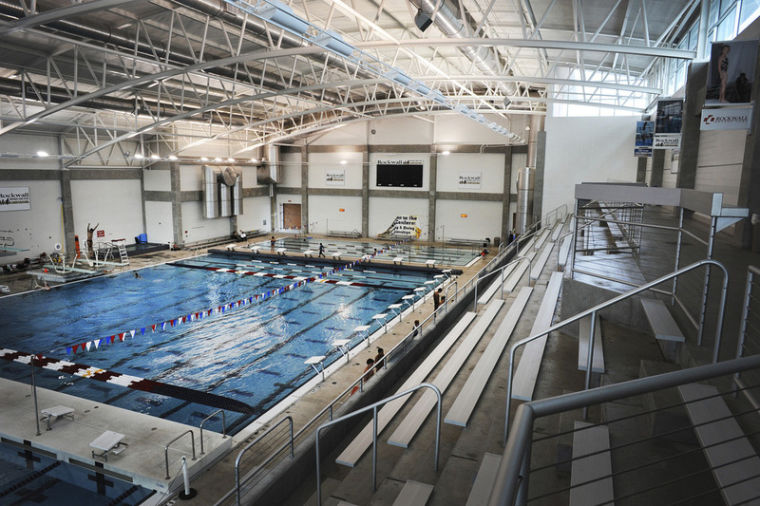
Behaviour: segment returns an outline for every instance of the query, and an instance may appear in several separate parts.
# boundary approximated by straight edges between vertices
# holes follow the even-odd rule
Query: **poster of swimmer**
[[[706,105],[715,105],[733,103],[747,103],[751,102],[752,87],[755,76],[755,69],[757,57],[758,40],[751,41],[725,41],[712,43],[711,53],[706,90]]]
[[[636,126],[634,156],[641,157],[652,157],[652,150],[654,131],[654,121],[637,121]]]

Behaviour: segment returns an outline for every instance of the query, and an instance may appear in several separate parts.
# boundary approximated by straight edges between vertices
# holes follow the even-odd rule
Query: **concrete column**
[[[369,173],[370,175],[369,165],[370,145],[367,143],[362,155],[362,188],[361,192],[362,204],[362,227],[361,232],[363,237],[369,237]]]
[[[308,176],[309,152],[308,145],[304,144],[301,148],[301,196],[301,230],[305,232],[310,232],[309,227],[309,212],[308,189]],[[282,173],[282,169],[281,167],[280,173]]]
[[[74,255],[75,251],[74,234],[75,236],[73,213],[73,207],[71,187],[71,174],[68,168],[65,167],[63,159],[59,159],[61,194],[61,201],[63,218],[64,246],[64,251],[68,254]],[[63,155],[63,145],[61,137],[58,136],[58,151],[59,155]],[[87,238],[84,237],[82,245]]]
[[[670,150],[660,149],[653,149],[652,168],[650,186],[655,187],[662,187],[665,155]]]
[[[754,214],[760,214],[760,129],[760,116],[756,107],[753,115],[751,129],[746,139],[737,206],[750,208],[750,217]],[[743,247],[750,249],[756,253],[760,252],[760,224],[752,225],[749,219],[740,222],[737,232]],[[757,66],[753,81],[752,100],[756,105],[760,97],[760,87],[757,82],[760,71]]]
[[[435,241],[436,219],[436,203],[437,173],[437,166],[438,154],[434,148],[430,158],[428,205],[428,229],[427,233],[429,241]]]
[[[637,167],[636,182],[642,183],[646,183],[646,177],[647,157],[638,157],[637,162]]]
[[[502,214],[501,239],[502,243],[505,243],[511,229],[511,218],[510,214],[511,198],[511,183],[512,161],[512,147],[507,147],[504,160],[504,178],[502,202]]]
[[[534,179],[533,212],[533,220],[534,222],[543,218],[544,213],[552,210],[542,210],[543,198],[544,175],[545,163],[546,133],[543,129],[543,122],[541,122],[541,130],[537,132],[536,139],[535,155],[536,157]]]
[[[273,234],[276,229],[277,205],[277,199],[276,184],[269,184],[270,208],[270,229]]]
[[[182,211],[181,190],[180,169],[179,164],[175,162],[169,163],[170,179],[170,184],[173,234],[174,242],[177,246],[184,246],[184,232],[182,222]]]
[[[700,141],[700,132],[701,112],[704,106],[708,67],[708,62],[693,62],[689,65],[685,92],[687,97],[684,106],[684,111],[682,129],[682,136],[679,167],[676,184],[678,188],[694,189],[697,169],[697,163]],[[656,154],[658,150],[654,150]]]

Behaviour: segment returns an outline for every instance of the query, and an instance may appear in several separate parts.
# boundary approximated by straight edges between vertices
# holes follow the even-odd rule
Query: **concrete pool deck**
[[[86,467],[101,466],[103,472],[143,487],[165,493],[175,488],[182,455],[186,457],[190,474],[200,471],[209,460],[231,448],[231,437],[223,438],[221,434],[203,430],[205,455],[200,455],[199,428],[143,414],[42,388],[37,388],[38,407],[40,411],[55,406],[74,408],[73,417],[61,417],[51,422],[51,430],[46,430],[46,421],[40,421],[40,436],[36,435],[34,404],[31,385],[0,378],[0,435],[5,440],[16,442],[53,455],[59,460]],[[90,443],[107,430],[124,434],[123,442],[128,445],[118,456],[109,452],[107,461],[100,457],[92,457]],[[164,448],[170,441],[191,429],[195,437],[196,459],[192,461],[192,447],[189,435],[182,437],[169,447],[170,478],[166,480],[166,472]]]

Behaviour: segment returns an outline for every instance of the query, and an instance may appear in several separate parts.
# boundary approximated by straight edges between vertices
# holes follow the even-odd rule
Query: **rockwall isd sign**
[[[715,109],[706,108],[702,110],[700,130],[747,130],[751,128],[752,112],[752,107],[743,107],[741,108],[713,108]]]

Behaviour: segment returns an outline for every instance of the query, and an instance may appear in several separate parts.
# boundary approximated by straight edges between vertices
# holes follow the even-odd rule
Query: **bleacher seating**
[[[611,504],[614,498],[609,433],[606,425],[593,425],[584,422],[576,421],[574,425],[570,498],[568,503],[572,506],[583,506],[591,504]]]
[[[496,476],[501,456],[493,453],[484,453],[480,466],[466,503],[466,506],[481,506],[487,503],[492,489],[496,479]]]
[[[589,316],[580,320],[579,325],[578,366],[578,370],[586,371],[587,367],[591,317]],[[596,318],[594,336],[594,350],[592,368],[592,373],[604,373],[605,369],[602,340],[601,319],[597,314]]]
[[[425,506],[434,489],[433,485],[431,485],[412,480],[408,480],[393,503],[393,506]]]

